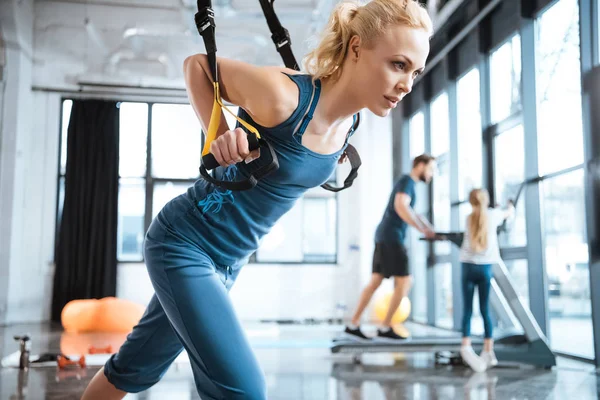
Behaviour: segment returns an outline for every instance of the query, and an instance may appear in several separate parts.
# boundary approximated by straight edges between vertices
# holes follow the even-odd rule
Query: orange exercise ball
[[[66,332],[103,332],[126,333],[130,332],[139,321],[145,310],[144,306],[130,301],[113,297],[108,297],[100,299],[96,299],[74,300],[66,304],[61,313],[61,320],[63,327]]]
[[[403,322],[407,319],[410,314],[411,310],[411,303],[409,297],[404,297],[401,301],[399,306],[394,313],[392,317],[391,324],[398,324]],[[385,318],[388,312],[390,301],[393,293],[388,293],[383,296],[379,297],[376,301],[374,305],[374,310],[377,321],[382,322]]]

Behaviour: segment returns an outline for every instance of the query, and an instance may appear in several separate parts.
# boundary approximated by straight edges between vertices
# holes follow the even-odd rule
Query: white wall
[[[6,323],[47,320],[49,315],[54,269],[53,263],[55,228],[55,216],[57,192],[57,174],[59,143],[59,121],[60,99],[59,95],[35,92],[29,98],[30,102],[25,108],[26,118],[30,121],[24,130],[20,130],[17,149],[18,159],[15,177],[13,213],[13,221],[8,304]]]
[[[54,211],[56,203],[56,171],[58,159],[58,96],[32,92],[33,44],[33,1],[7,1],[2,4],[1,25],[7,48],[7,65],[5,71],[6,84],[2,112],[2,127],[0,155],[0,268],[3,285],[0,285],[0,323],[8,323],[45,320],[49,315],[49,297],[51,293],[53,243],[54,239]]]

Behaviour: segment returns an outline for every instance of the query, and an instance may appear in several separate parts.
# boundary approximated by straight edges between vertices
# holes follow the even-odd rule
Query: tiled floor
[[[525,366],[518,368],[498,368],[478,375],[462,367],[435,367],[431,354],[373,354],[364,356],[362,364],[353,364],[348,355],[332,355],[329,350],[330,339],[338,334],[340,327],[320,325],[308,326],[289,325],[285,326],[247,324],[247,330],[267,378],[269,399],[285,400],[358,399],[368,400],[393,399],[571,399],[582,400],[598,398],[599,382],[594,368],[590,365],[559,358],[558,366],[551,370],[537,369]],[[76,369],[59,372],[54,368],[33,368],[26,374],[20,374],[18,369],[0,368],[0,399],[78,399],[98,367],[90,367],[84,370]],[[68,348],[69,350],[84,349],[90,344],[118,343],[124,336],[93,335],[70,337],[46,325],[31,325],[0,328],[0,354],[4,357],[18,350],[18,345],[13,339],[14,334],[29,332],[32,337],[32,354]],[[126,396],[129,400],[156,399],[183,400],[198,399],[189,365],[185,362],[174,365],[159,383],[146,392]],[[430,335],[435,331],[414,324],[410,328],[415,335],[425,332]]]

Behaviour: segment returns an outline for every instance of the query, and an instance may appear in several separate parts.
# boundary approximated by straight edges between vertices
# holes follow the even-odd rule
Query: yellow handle
[[[249,131],[255,134],[260,140],[260,135],[257,129],[252,125],[241,119],[225,106],[222,102],[218,82],[213,82],[214,90],[214,99],[211,116],[202,155],[203,156],[210,153],[210,145],[216,138],[217,131],[221,120],[221,110],[223,109],[230,113],[237,121]]]

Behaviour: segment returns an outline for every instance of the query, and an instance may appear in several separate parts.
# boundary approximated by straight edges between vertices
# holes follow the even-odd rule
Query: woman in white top
[[[464,361],[474,370],[479,372],[498,364],[493,350],[492,325],[489,309],[489,295],[491,286],[492,266],[500,260],[500,254],[497,236],[497,227],[506,219],[510,217],[513,211],[512,205],[506,210],[489,208],[489,196],[486,189],[475,189],[470,192],[469,201],[472,207],[472,213],[467,217],[466,228],[460,254],[460,258],[462,265],[462,284],[464,309],[462,327],[463,337],[461,349],[461,355]],[[470,332],[474,291],[478,286],[480,310],[484,323],[485,338],[483,351],[480,357],[474,352],[471,345]]]

